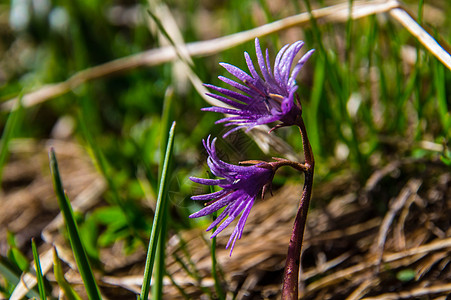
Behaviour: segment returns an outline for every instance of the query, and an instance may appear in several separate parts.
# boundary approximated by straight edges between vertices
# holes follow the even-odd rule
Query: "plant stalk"
[[[306,169],[304,170],[305,178],[301,199],[297,214],[294,222],[293,229],[288,249],[286,264],[284,272],[282,292],[282,299],[287,300],[291,300],[298,299],[298,287],[300,260],[301,251],[304,232],[307,216],[312,191],[314,170],[314,157],[302,117],[299,116],[297,124],[299,128],[303,143],[303,149]]]

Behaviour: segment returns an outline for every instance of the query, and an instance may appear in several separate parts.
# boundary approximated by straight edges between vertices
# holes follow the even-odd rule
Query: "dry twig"
[[[393,221],[396,215],[404,206],[406,202],[411,196],[416,194],[422,182],[418,179],[411,179],[406,185],[403,189],[398,196],[390,205],[389,211],[386,214],[380,227],[378,236],[375,245],[372,250],[376,254],[377,258],[377,262],[376,264],[377,268],[377,272],[379,272],[379,267],[382,260],[384,249],[385,242],[387,238],[388,232]]]

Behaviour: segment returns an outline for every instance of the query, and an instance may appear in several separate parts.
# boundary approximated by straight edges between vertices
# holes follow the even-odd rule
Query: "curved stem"
[[[305,163],[311,166],[312,173],[313,173],[314,165],[314,158],[312,149],[310,143],[308,139],[307,133],[304,122],[302,118],[303,117],[299,117],[297,121],[298,121],[297,125],[299,127],[303,143],[303,150],[305,159]]]
[[[277,160],[277,162],[273,162],[269,163],[274,169],[275,170],[276,170],[280,167],[285,166],[289,166],[301,172],[306,172],[309,168],[310,167],[309,165],[296,162],[284,159],[277,158],[273,157],[273,159]]]
[[[292,235],[290,241],[287,255],[287,259],[284,274],[284,278],[282,290],[282,299],[289,300],[298,299],[298,278],[300,263],[300,257],[304,232],[310,199],[312,191],[314,170],[314,157],[302,117],[299,116],[297,124],[299,128],[303,143],[303,149],[305,160],[305,164],[306,170],[304,170],[305,178],[300,204],[298,210],[293,227]]]

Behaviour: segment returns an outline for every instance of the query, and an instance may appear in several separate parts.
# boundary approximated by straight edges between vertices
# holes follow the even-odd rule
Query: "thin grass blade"
[[[176,122],[173,122],[169,134],[168,141],[165,153],[165,157],[163,167],[161,174],[160,186],[157,200],[156,209],[151,232],[148,250],[146,260],[143,282],[142,287],[140,298],[142,300],[147,300],[150,288],[151,282],[151,278],[155,259],[158,240],[158,235],[161,231],[162,223],[162,217],[164,205],[162,203],[164,199],[163,197],[167,191],[167,186],[168,184],[167,179],[168,175],[167,172],[170,162],[172,154],[173,147],[175,126]]]
[[[70,242],[78,268],[83,281],[89,299],[98,300],[96,299],[101,299],[101,296],[91,268],[83,245],[79,233],[78,227],[73,214],[72,208],[63,188],[63,184],[59,172],[58,165],[54,149],[52,147],[49,152],[50,166],[54,187],[57,198],[68,232]]]
[[[434,61],[434,83],[436,91],[437,99],[437,106],[444,133],[445,133],[445,138],[450,138],[451,136],[450,128],[451,122],[450,113],[448,107],[446,93],[445,69],[443,65],[437,61]]]
[[[173,116],[173,108],[174,90],[172,87],[168,87],[166,90],[163,107],[161,122],[161,128],[160,153],[161,153],[159,165],[159,181],[161,181],[161,177],[164,165],[165,153],[167,149],[167,145],[170,133],[170,128],[174,125],[172,124]]]
[[[309,125],[310,132],[309,133],[310,142],[313,150],[317,153],[322,153],[323,149],[320,144],[320,134],[319,121],[320,111],[319,113],[321,99],[323,95],[325,81],[326,67],[323,57],[321,57],[316,60],[315,71],[312,90],[310,100],[310,104],[308,108],[308,112],[305,116]]]
[[[169,222],[169,215],[168,210],[169,208],[167,198],[167,189],[164,189],[165,193],[162,197],[162,212],[161,221],[162,219],[161,229],[158,235],[158,243],[155,261],[154,282],[152,290],[152,298],[156,300],[161,299],[163,294],[163,278],[165,274],[165,252],[167,229],[167,225]],[[166,91],[162,115],[161,125],[161,129],[160,156],[160,160],[159,181],[161,181],[164,164],[165,155],[167,142],[169,138],[169,130],[173,117],[173,106],[172,106],[174,95],[173,89],[170,86]],[[166,172],[171,173],[171,165],[168,165]]]
[[[218,266],[216,256],[216,236],[214,236],[211,240],[211,249],[210,247],[211,259],[212,263],[211,264],[211,270],[214,281],[215,290],[218,298],[219,300],[225,299],[225,296],[223,291],[221,287],[221,283],[218,274]],[[213,222],[217,217],[217,211],[216,211],[212,214]],[[215,192],[214,187],[215,186],[210,186],[210,191],[211,193]],[[218,226],[214,226],[212,230],[214,230],[211,232],[215,232]],[[214,179],[214,177],[210,172],[209,175],[210,179]]]
[[[4,127],[3,133],[0,142],[0,185],[1,187],[2,180],[3,168],[6,162],[7,158],[8,150],[8,146],[10,141],[13,137],[15,129],[17,125],[20,115],[22,111],[22,99],[23,95],[21,94],[18,99],[15,105],[12,109]]]
[[[348,0],[349,9],[348,14],[348,18],[346,22],[346,43],[345,60],[346,78],[345,83],[346,81],[346,86],[347,94],[353,93],[352,92],[352,80],[353,78],[352,73],[352,69],[353,55],[351,55],[351,50],[353,43],[352,43],[353,21],[352,15],[353,7],[353,0]]]
[[[59,259],[57,251],[55,247],[53,249],[54,275],[59,286],[63,291],[65,295],[65,297],[69,300],[82,300],[82,299],[65,279],[60,259]]]
[[[41,300],[42,299],[46,299],[44,280],[42,272],[41,265],[34,238],[32,238],[31,242],[32,246],[32,250],[34,259],[35,266],[37,279],[39,292]]]

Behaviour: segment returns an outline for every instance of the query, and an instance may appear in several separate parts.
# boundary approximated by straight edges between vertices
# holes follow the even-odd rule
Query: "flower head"
[[[228,72],[241,81],[242,83],[221,76],[217,77],[222,81],[237,89],[242,93],[208,84],[206,86],[222,95],[208,93],[207,95],[219,100],[233,108],[217,107],[204,108],[203,110],[217,112],[230,115],[216,122],[219,123],[227,123],[225,126],[238,125],[223,136],[226,136],[232,132],[245,127],[249,130],[258,125],[266,124],[278,121],[282,122],[277,127],[293,125],[296,119],[301,113],[300,107],[294,103],[294,96],[298,87],[295,80],[301,69],[305,63],[313,53],[314,49],[309,51],[296,63],[290,75],[290,71],[295,57],[304,44],[301,40],[289,45],[285,45],[277,54],[274,65],[274,71],[272,71],[269,59],[268,49],[266,49],[266,59],[263,54],[257,37],[255,40],[255,46],[258,65],[263,78],[258,74],[248,53],[244,53],[245,58],[250,74],[228,63],[220,63]]]
[[[237,216],[241,215],[235,228],[229,239],[226,248],[231,245],[230,255],[232,253],[236,240],[241,238],[244,226],[255,200],[262,189],[262,195],[271,184],[274,174],[274,170],[271,164],[262,162],[249,166],[239,166],[226,163],[217,157],[215,146],[215,138],[210,144],[210,137],[205,141],[204,139],[203,143],[209,155],[207,162],[210,169],[213,174],[222,179],[207,179],[192,177],[189,178],[194,182],[206,185],[216,185],[222,188],[222,190],[208,194],[195,196],[192,197],[193,200],[210,201],[207,206],[189,217],[194,218],[205,216],[219,210],[224,207],[226,207],[217,218],[207,229],[207,231],[220,224],[211,237],[214,237],[226,228]]]

